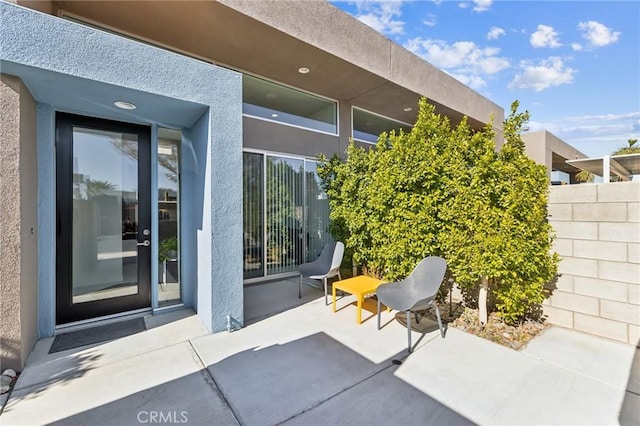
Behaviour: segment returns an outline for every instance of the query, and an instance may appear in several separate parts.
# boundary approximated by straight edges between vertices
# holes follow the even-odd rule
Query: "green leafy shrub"
[[[160,241],[159,248],[158,257],[160,262],[164,262],[176,257],[178,249],[178,241],[177,237],[167,237]]]
[[[353,252],[354,260],[364,266],[369,273],[394,280],[407,276],[421,258],[431,253],[439,253],[438,233],[441,226],[439,210],[443,207],[441,201],[448,197],[448,166],[446,161],[433,161],[436,157],[444,158],[453,154],[448,140],[450,125],[448,119],[434,114],[430,105],[425,102],[418,123],[411,133],[394,133],[381,135],[375,148],[368,151],[351,143],[347,150],[347,159],[343,163],[337,156],[331,159],[321,158],[318,171],[330,200],[333,237],[343,240],[348,248]]]
[[[376,146],[368,151],[350,144],[345,162],[336,157],[329,159],[321,157],[318,171],[329,198],[334,237],[344,241],[356,261],[371,273],[389,280],[405,278],[420,260],[427,255],[440,255],[446,258],[451,272],[468,299],[476,299],[479,282],[490,290],[496,307],[507,322],[516,322],[536,311],[544,297],[544,286],[556,273],[558,258],[551,254],[551,229],[547,221],[548,180],[545,168],[527,158],[519,133],[529,113],[517,114],[517,101],[512,105],[511,114],[504,123],[505,143],[500,151],[495,150],[495,137],[491,124],[478,131],[471,130],[466,119],[452,129],[448,118],[435,114],[434,108],[422,98],[416,124],[410,133],[401,132],[381,135]]]

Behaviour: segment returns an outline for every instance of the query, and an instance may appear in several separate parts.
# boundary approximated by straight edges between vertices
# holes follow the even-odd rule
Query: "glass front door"
[[[150,307],[151,214],[150,167],[150,127],[59,113],[56,117],[57,211],[57,291],[56,324],[61,324]]]

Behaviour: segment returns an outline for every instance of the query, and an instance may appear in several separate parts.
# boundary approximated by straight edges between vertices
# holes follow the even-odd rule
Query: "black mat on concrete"
[[[145,330],[145,325],[143,317],[106,325],[68,333],[57,335],[48,353],[53,353],[115,339],[135,334]]]

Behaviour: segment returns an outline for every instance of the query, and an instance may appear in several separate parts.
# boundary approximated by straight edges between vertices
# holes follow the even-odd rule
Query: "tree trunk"
[[[487,307],[487,301],[488,291],[489,285],[487,276],[481,276],[481,283],[479,291],[478,305],[479,311],[479,320],[481,325],[484,326],[486,325],[488,320]]]

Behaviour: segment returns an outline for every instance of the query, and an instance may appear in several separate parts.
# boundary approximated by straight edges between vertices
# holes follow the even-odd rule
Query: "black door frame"
[[[57,112],[55,133],[56,155],[56,309],[56,325],[83,320],[145,308],[151,308],[151,245],[146,246],[138,245],[138,293],[134,295],[124,296],[73,304],[71,283],[72,263],[73,179],[73,127],[77,127],[134,134],[138,135],[138,230],[151,229],[151,128],[148,126]],[[152,241],[153,235],[144,235],[138,231],[137,241],[147,240]]]

